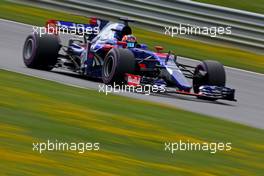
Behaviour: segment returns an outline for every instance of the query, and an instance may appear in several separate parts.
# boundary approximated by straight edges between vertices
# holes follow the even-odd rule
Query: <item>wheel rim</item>
[[[113,57],[111,56],[109,56],[105,64],[104,71],[105,76],[108,77],[109,77],[112,72],[113,68]]]
[[[34,46],[33,41],[32,39],[28,39],[25,45],[24,54],[24,58],[28,60],[29,59],[31,58],[33,51],[33,44]]]

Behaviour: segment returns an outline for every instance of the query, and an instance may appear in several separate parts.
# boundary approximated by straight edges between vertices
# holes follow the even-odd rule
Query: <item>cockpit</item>
[[[106,25],[100,32],[92,41],[92,42],[101,41],[114,40],[121,41],[123,37],[123,36],[132,34],[132,32],[131,28],[127,25],[119,23],[110,23]]]

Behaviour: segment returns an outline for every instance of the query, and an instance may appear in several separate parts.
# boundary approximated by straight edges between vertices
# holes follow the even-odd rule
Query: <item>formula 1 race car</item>
[[[53,20],[49,20],[46,25],[46,33],[41,36],[37,31],[28,36],[25,42],[23,52],[23,59],[26,67],[44,70],[50,70],[53,68],[63,68],[90,77],[99,78],[106,84],[123,84],[135,86],[141,86],[150,85],[165,88],[165,92],[172,93],[196,96],[201,99],[214,100],[221,99],[235,101],[235,90],[230,88],[225,87],[226,79],[225,69],[222,64],[216,61],[207,60],[203,61],[195,67],[179,63],[175,54],[169,51],[165,53],[161,52],[164,49],[160,46],[156,46],[156,51],[149,50],[145,44],[140,44],[132,34],[132,30],[128,23],[133,21],[125,18],[120,18],[121,22],[115,23],[109,21],[96,18],[90,18],[89,24],[79,24],[71,22]],[[68,45],[64,46],[61,42],[59,33],[67,31],[79,36],[68,40]],[[186,79],[192,79],[192,86]]]

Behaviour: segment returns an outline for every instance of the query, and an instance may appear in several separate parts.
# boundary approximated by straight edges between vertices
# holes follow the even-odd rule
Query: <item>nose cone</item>
[[[175,70],[169,69],[171,68],[166,68],[166,69],[168,72],[170,76],[170,80],[175,83],[176,86],[182,90],[189,91],[192,87],[191,85],[180,70],[179,69]]]

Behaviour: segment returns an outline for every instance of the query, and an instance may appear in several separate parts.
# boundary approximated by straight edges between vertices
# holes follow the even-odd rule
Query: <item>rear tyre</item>
[[[114,48],[110,50],[106,56],[104,62],[102,69],[102,79],[105,84],[115,84],[113,83],[119,84],[123,84],[125,81],[125,73],[129,73],[133,74],[135,72],[136,62],[133,54],[130,50],[121,48]]]
[[[44,35],[40,37],[39,35],[35,34],[30,34],[26,39],[23,50],[23,59],[26,66],[30,68],[45,70],[50,70],[53,68],[57,61],[59,51],[61,46],[60,45],[58,37],[53,35]]]
[[[205,60],[195,68],[193,80],[193,89],[195,93],[199,93],[199,87],[203,85],[224,86],[225,86],[226,81],[226,77],[225,70],[222,64],[216,61],[209,60]],[[215,100],[217,99],[211,98],[203,98],[206,99]]]

